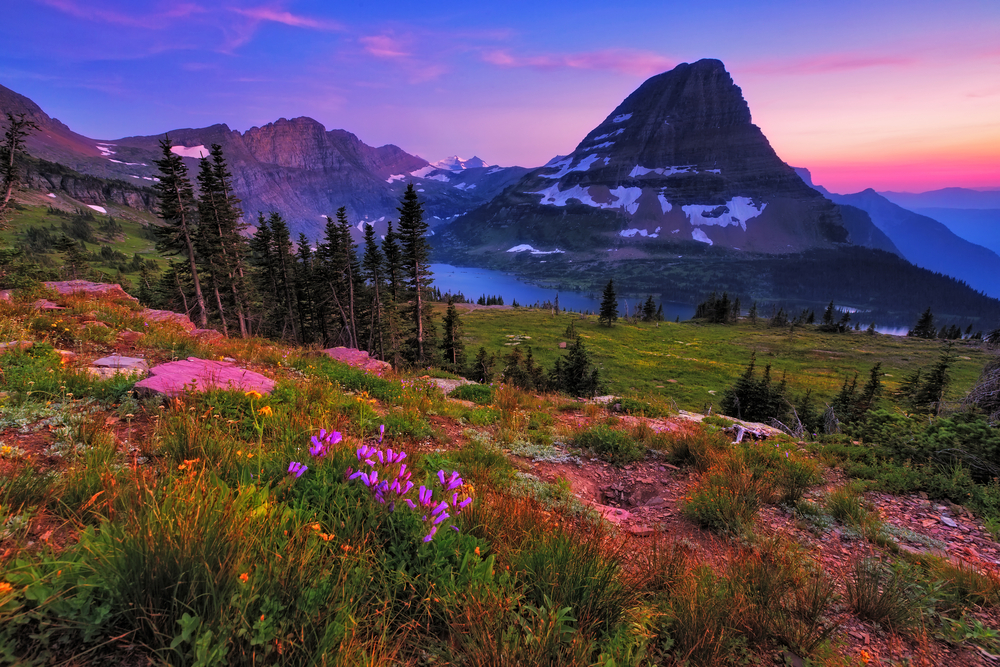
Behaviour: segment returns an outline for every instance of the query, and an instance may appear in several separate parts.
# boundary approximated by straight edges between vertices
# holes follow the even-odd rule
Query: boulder
[[[274,381],[258,373],[241,368],[230,362],[206,360],[190,356],[187,360],[171,362],[153,367],[150,371],[151,376],[137,383],[134,388],[142,393],[174,396],[190,391],[203,391],[211,389],[227,389],[245,391],[257,391],[263,394],[269,394],[275,387]]]
[[[213,329],[203,329],[197,328],[190,331],[191,335],[202,340],[211,340],[218,339],[223,337],[222,333]]]
[[[33,307],[38,310],[56,310],[65,309],[65,307],[58,305],[58,304],[47,299],[39,299],[33,303]]]
[[[392,367],[390,363],[371,358],[367,352],[352,348],[342,347],[336,347],[322,350],[322,353],[327,355],[333,359],[351,366],[378,373],[385,371],[391,371]]]
[[[187,332],[191,332],[195,331],[196,327],[187,316],[173,311],[149,309],[144,309],[138,314],[144,321],[149,322],[169,323],[178,325]]]
[[[126,371],[145,371],[149,368],[146,360],[138,357],[129,357],[116,354],[113,354],[96,360],[91,364],[96,367],[100,367],[116,369]]]
[[[101,296],[138,302],[136,298],[126,293],[119,284],[112,284],[98,283],[80,280],[45,282],[44,285],[61,295],[68,295],[81,293],[91,296]]]

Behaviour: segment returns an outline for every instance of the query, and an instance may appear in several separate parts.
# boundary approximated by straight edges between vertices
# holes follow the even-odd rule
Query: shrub
[[[748,467],[744,458],[737,450],[728,454],[718,455],[711,466],[683,500],[682,512],[690,519],[703,526],[720,531],[742,534],[750,528],[761,505],[773,496],[773,482],[770,478],[758,475]]]
[[[630,463],[643,459],[645,455],[645,448],[641,446],[626,432],[614,429],[604,425],[597,425],[587,430],[577,433],[573,440],[574,446],[591,450],[603,459],[618,465]]]
[[[639,415],[652,418],[666,416],[666,412],[646,402],[637,399],[622,397],[615,397],[610,401],[609,405],[612,410],[626,414]]]
[[[668,460],[677,465],[690,465],[701,472],[706,471],[714,459],[715,454],[729,450],[732,446],[728,438],[724,434],[704,429],[687,430],[671,435],[668,448]]]
[[[449,397],[462,400],[470,401],[479,405],[487,405],[491,403],[493,399],[493,386],[477,384],[466,384],[458,387],[449,394]]]
[[[862,620],[869,620],[897,631],[904,631],[914,626],[920,617],[920,604],[922,597],[916,586],[908,581],[907,573],[902,568],[890,566],[878,559],[872,558],[863,558],[855,561],[846,583],[847,602]]]

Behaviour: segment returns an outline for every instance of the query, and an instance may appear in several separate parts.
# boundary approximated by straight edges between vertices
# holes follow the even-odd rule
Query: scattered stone
[[[4,343],[0,343],[0,354],[13,350],[23,350],[28,348],[35,344],[31,341],[18,340]]]
[[[34,302],[33,307],[38,310],[43,310],[48,311],[65,309],[65,307],[61,306],[56,303],[46,299],[40,299]]]
[[[948,517],[944,516],[939,517],[940,522],[947,526],[954,528],[957,528],[958,526],[957,522]]]
[[[453,391],[459,387],[470,384],[477,384],[464,378],[455,379],[437,378],[429,378],[428,381],[438,387],[446,395]]]
[[[634,526],[630,526],[625,529],[634,536],[639,537],[649,537],[656,533],[655,529],[642,525],[638,525]]]
[[[665,382],[675,384],[679,382],[675,379],[669,379]]]
[[[644,504],[647,507],[654,507],[663,505],[666,501],[661,497],[657,496],[657,497],[652,498]]]
[[[55,352],[60,355],[62,362],[65,363],[77,357],[77,353],[67,350],[56,349]]]
[[[145,309],[138,313],[140,317],[147,322],[169,323],[179,326],[187,332],[192,332],[197,328],[187,316],[173,311],[149,309]]]
[[[91,363],[93,366],[127,370],[144,371],[148,369],[148,365],[145,359],[134,357],[130,357],[114,354],[109,356],[98,359]]]
[[[150,369],[151,376],[137,383],[134,387],[139,391],[149,394],[160,394],[168,396],[174,396],[190,391],[204,391],[210,389],[228,389],[246,391],[254,390],[267,395],[275,388],[275,381],[258,373],[240,368],[231,363],[191,357],[185,360],[158,365]]]
[[[392,370],[392,366],[387,362],[371,358],[367,352],[352,348],[342,347],[335,347],[320,351],[335,360],[348,365],[370,371],[379,372]]]
[[[133,346],[143,337],[143,333],[127,330],[117,333],[116,339],[119,343],[128,346]]]

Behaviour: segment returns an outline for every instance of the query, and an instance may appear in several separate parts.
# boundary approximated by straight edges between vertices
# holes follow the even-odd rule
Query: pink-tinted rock
[[[150,371],[151,376],[137,383],[134,387],[141,392],[174,396],[190,391],[204,391],[210,389],[229,389],[243,391],[257,391],[263,394],[269,394],[275,387],[274,381],[258,373],[240,368],[232,363],[190,357],[186,360],[171,362],[153,367]]]
[[[44,285],[62,295],[67,295],[81,293],[88,295],[99,296],[104,296],[112,298],[123,299],[137,302],[138,300],[125,292],[119,284],[110,284],[98,283],[81,280],[65,281],[45,282]]]
[[[12,295],[11,297],[12,290],[9,289],[0,291],[0,301],[12,302]]]
[[[163,310],[145,309],[138,314],[142,319],[148,322],[170,323],[178,325],[187,332],[193,332],[196,328],[193,322],[185,315],[171,311]]]
[[[322,353],[326,354],[336,361],[366,370],[376,372],[391,371],[392,367],[390,363],[370,358],[368,352],[352,348],[339,347],[322,350]]]
[[[56,303],[46,299],[40,299],[35,301],[33,305],[34,308],[40,310],[56,310],[65,309],[65,307],[61,306]]]
[[[199,329],[197,328],[190,331],[191,335],[202,340],[211,340],[219,338],[222,338],[222,333],[213,329]]]

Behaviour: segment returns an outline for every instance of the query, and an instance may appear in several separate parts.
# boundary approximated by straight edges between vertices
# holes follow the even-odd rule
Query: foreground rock
[[[368,352],[352,348],[342,347],[336,347],[322,350],[322,353],[327,355],[335,360],[348,365],[377,373],[393,370],[391,364],[386,362],[371,358]]]
[[[101,379],[108,379],[118,374],[135,375],[140,374],[145,375],[148,369],[148,365],[145,359],[134,357],[130,357],[114,354],[109,356],[98,359],[92,362],[92,366],[88,370],[89,373]]]
[[[142,319],[147,322],[169,323],[178,325],[184,330],[190,333],[195,331],[196,327],[192,321],[185,315],[171,311],[150,309],[144,309],[138,314]]]
[[[138,303],[137,299],[124,291],[119,284],[112,284],[98,283],[80,280],[45,282],[44,286],[64,296],[81,293],[90,296],[96,296],[128,300]]]
[[[206,360],[190,356],[187,360],[171,362],[153,367],[150,371],[151,376],[137,383],[134,388],[141,393],[174,396],[189,392],[199,392],[214,389],[249,391],[257,391],[263,394],[268,394],[275,388],[275,381],[258,373],[241,368],[230,362]]]

